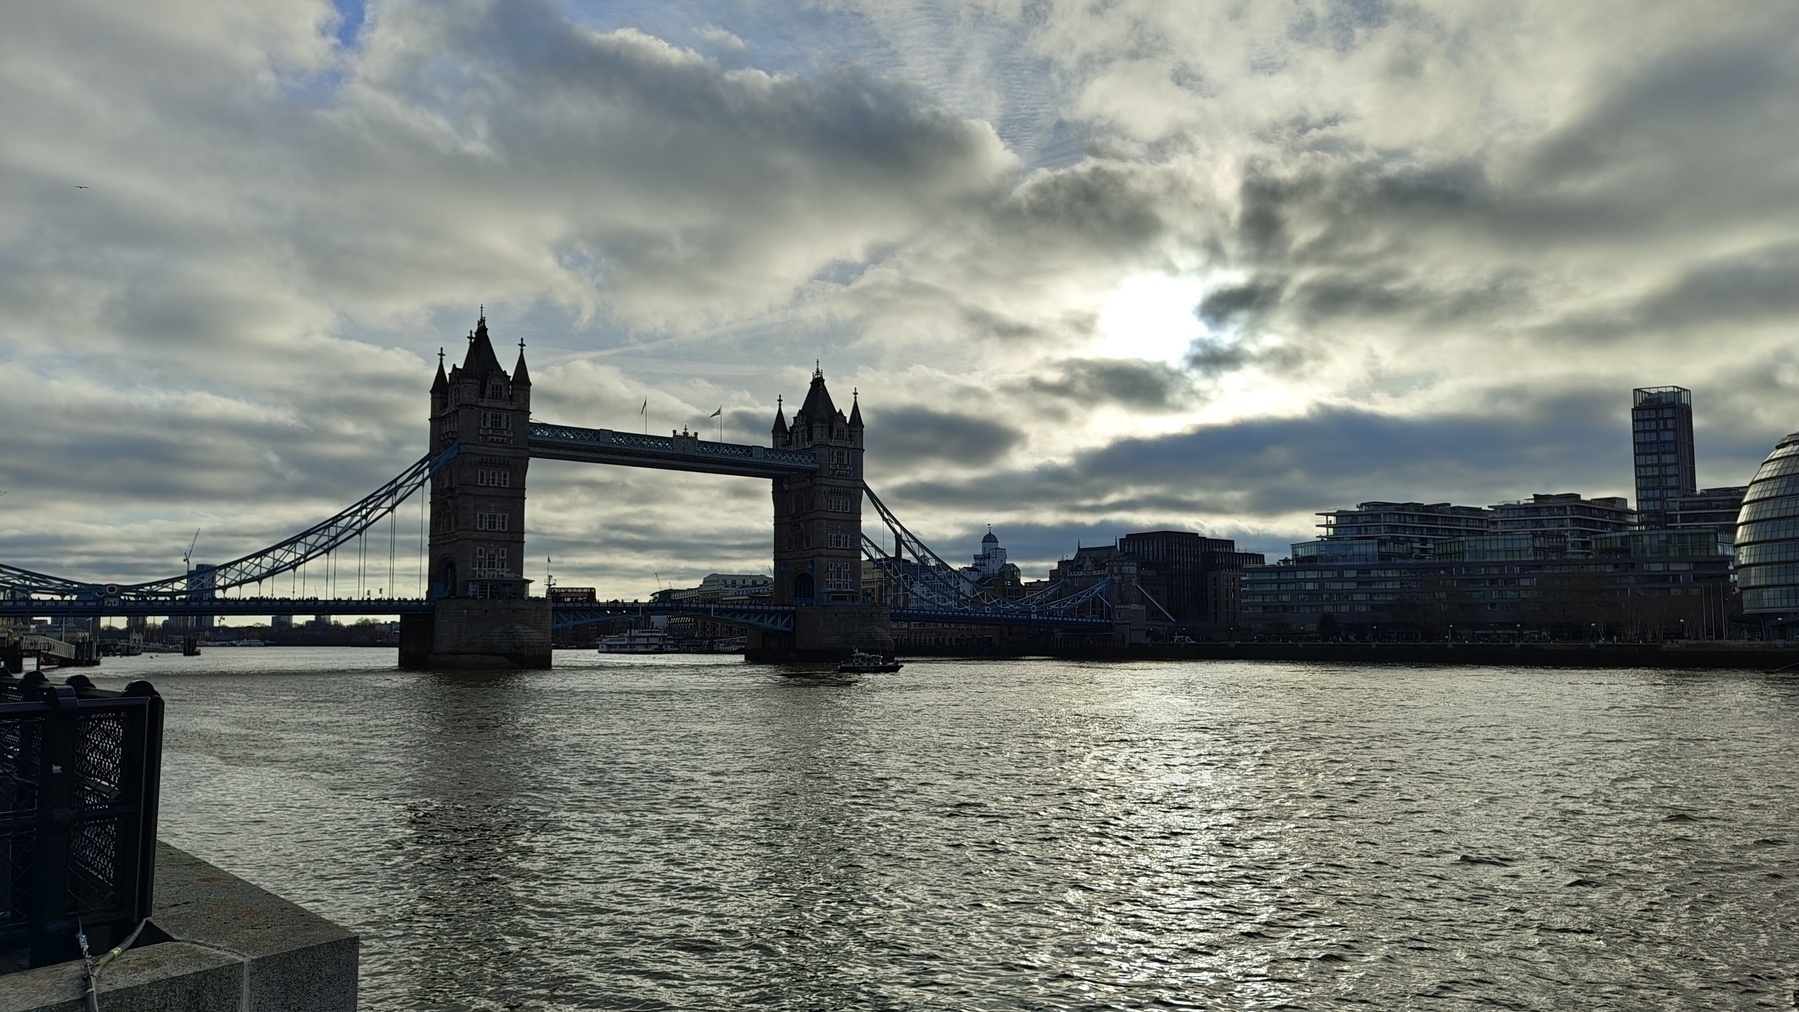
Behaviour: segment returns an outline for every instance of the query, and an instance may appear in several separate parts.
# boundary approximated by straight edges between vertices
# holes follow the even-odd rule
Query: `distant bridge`
[[[546,423],[530,419],[530,385],[521,344],[517,365],[509,374],[496,359],[483,315],[463,364],[445,373],[442,358],[431,392],[432,449],[389,481],[332,517],[262,550],[178,576],[132,584],[78,580],[0,565],[0,618],[340,615],[399,615],[403,620],[402,663],[494,656],[491,643],[532,641],[504,661],[529,666],[548,663],[549,632],[628,615],[690,615],[765,633],[786,650],[819,654],[884,637],[889,621],[986,627],[1026,627],[1087,636],[1114,631],[1113,606],[1142,591],[1103,580],[1083,586],[1058,584],[1022,600],[998,596],[948,562],[910,531],[862,480],[863,424],[858,403],[847,416],[834,406],[819,370],[790,428],[779,404],[769,447],[706,440],[688,431],[662,436]],[[544,460],[662,469],[770,480],[773,494],[773,588],[768,603],[724,605],[683,602],[568,604],[530,598],[524,577],[525,479],[529,463]],[[419,558],[420,598],[305,596],[310,563],[341,574],[348,560],[359,589],[372,582],[366,535],[418,490],[430,486],[430,547]],[[873,505],[892,540],[877,542],[861,532],[863,500]],[[879,600],[865,599],[861,576],[866,561],[883,575]],[[294,597],[265,594],[280,576],[293,582]],[[384,590],[394,583],[391,526],[388,570]],[[407,635],[424,644],[408,661]]]

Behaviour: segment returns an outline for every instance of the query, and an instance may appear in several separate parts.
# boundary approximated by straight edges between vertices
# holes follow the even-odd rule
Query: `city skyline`
[[[1277,558],[1313,535],[1317,512],[1388,497],[1484,505],[1558,491],[1633,499],[1630,391],[1671,384],[1692,389],[1698,486],[1742,485],[1799,418],[1791,323],[1799,292],[1799,210],[1789,177],[1799,14],[1757,5],[1507,4],[1266,3],[1177,15],[1158,5],[830,4],[773,11],[750,3],[270,3],[255,11],[199,1],[181,6],[56,5],[19,12],[0,41],[0,96],[12,112],[0,172],[0,356],[8,365],[8,449],[0,464],[0,562],[69,576],[129,580],[175,575],[196,527],[199,562],[246,554],[336,511],[420,456],[437,349],[456,359],[483,303],[498,346],[526,342],[536,414],[570,425],[692,430],[766,444],[778,395],[797,403],[818,360],[840,401],[860,389],[870,484],[947,558],[966,558],[990,523],[1031,579],[1079,544],[1165,527],[1195,530]],[[617,591],[769,565],[769,489],[758,481],[541,463],[532,467],[525,575]]]

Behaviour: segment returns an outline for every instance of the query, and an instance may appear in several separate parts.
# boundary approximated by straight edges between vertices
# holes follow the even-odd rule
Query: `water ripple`
[[[1733,673],[1531,671],[1224,663],[1135,665],[913,662],[901,674],[838,684],[801,681],[722,659],[560,657],[553,673],[396,673],[388,651],[269,650],[108,662],[105,681],[151,677],[170,703],[162,823],[170,840],[350,926],[363,936],[363,1006],[376,1009],[1036,1009],[1783,1008],[1795,986],[1799,681]]]

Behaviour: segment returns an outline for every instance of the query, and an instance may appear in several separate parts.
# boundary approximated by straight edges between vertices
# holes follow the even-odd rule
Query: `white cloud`
[[[1419,476],[1454,473],[1453,494],[1494,501],[1578,478],[1590,494],[1629,493],[1623,408],[1630,386],[1680,382],[1697,390],[1705,480],[1730,480],[1783,431],[1799,248],[1794,89],[1799,18],[1779,5],[1311,2],[1220,5],[836,3],[778,9],[733,1],[560,9],[542,0],[372,3],[354,50],[336,45],[334,11],[321,3],[41,4],[16,11],[0,41],[0,99],[9,139],[0,150],[0,356],[9,372],[8,418],[29,417],[8,456],[0,557],[43,570],[150,569],[197,510],[237,519],[246,550],[354,498],[419,454],[431,351],[456,343],[484,302],[500,342],[527,337],[543,417],[628,428],[644,398],[675,428],[724,405],[739,438],[752,438],[821,357],[834,387],[860,386],[866,415],[910,421],[876,474],[906,492],[909,523],[954,538],[999,513],[1041,532],[1180,522],[1265,537],[1340,496],[1430,497]],[[762,488],[562,468],[533,475],[532,537],[578,568],[558,575],[632,592],[658,552],[700,570],[748,566],[766,535]],[[1314,420],[1347,410],[1410,425],[1483,414],[1521,444],[1512,451],[1413,439],[1402,462],[1363,447],[1365,483],[1303,484],[1283,469]],[[1144,445],[1199,448],[1226,422],[1272,434],[1222,488],[1198,478],[1208,462],[1124,472],[1112,490],[1087,489],[1055,469]],[[1517,419],[1545,397],[1594,403],[1619,452],[1578,472],[1550,463],[1555,432]],[[683,517],[646,520],[659,495]]]

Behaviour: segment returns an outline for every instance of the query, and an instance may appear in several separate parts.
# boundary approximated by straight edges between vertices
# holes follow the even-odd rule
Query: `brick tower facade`
[[[530,382],[521,345],[518,360],[510,376],[501,366],[493,348],[483,314],[470,338],[465,361],[445,375],[441,362],[432,390],[432,447],[440,451],[461,439],[463,450],[432,478],[430,517],[431,597],[436,598],[515,599],[525,598],[529,582],[523,579],[525,486],[529,457]]]
[[[833,403],[820,370],[815,369],[807,396],[789,426],[779,406],[771,437],[774,448],[813,453],[820,466],[817,471],[773,480],[774,603],[795,606],[793,633],[786,635],[759,635],[748,653],[751,660],[841,660],[857,649],[891,655],[894,646],[887,606],[861,603],[861,508],[863,496],[864,424],[856,402],[847,418]]]
[[[853,604],[860,601],[862,476],[864,428],[857,403],[848,418],[833,404],[821,371],[815,370],[806,398],[789,427],[779,407],[771,436],[774,448],[815,452],[821,466],[816,472],[773,481],[774,561],[773,603],[800,605]]]
[[[441,359],[431,391],[431,446],[436,453],[460,441],[461,451],[431,478],[429,576],[433,614],[402,616],[400,664],[410,668],[549,668],[551,661],[551,608],[547,599],[528,597],[529,581],[523,578],[526,474],[529,462],[530,381],[521,344],[518,359],[510,375],[501,367],[492,345],[483,313],[470,339],[464,362],[445,373]]]

